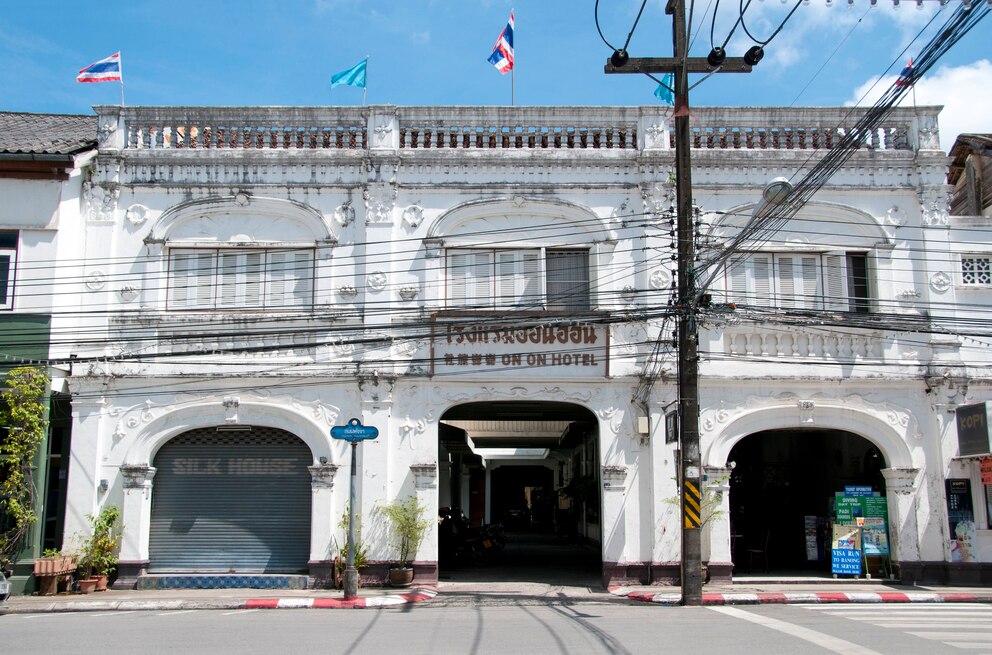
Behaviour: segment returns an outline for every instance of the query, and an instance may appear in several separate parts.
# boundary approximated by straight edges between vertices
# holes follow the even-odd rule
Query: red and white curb
[[[420,602],[432,599],[437,595],[437,590],[422,588],[404,594],[361,597],[355,599],[347,600],[340,598],[272,598],[250,599],[245,602],[244,609],[342,609],[388,607]]]
[[[829,603],[965,603],[992,602],[992,593],[930,592],[803,592],[768,592],[742,593],[704,593],[702,597],[702,605],[741,605],[764,604]],[[626,587],[609,587],[610,594],[635,601],[667,605],[676,605],[681,603],[681,593],[649,593]]]

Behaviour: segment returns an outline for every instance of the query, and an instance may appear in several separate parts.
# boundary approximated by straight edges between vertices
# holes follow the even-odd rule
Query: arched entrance
[[[311,518],[311,478],[308,468],[313,459],[310,449],[294,435],[281,429],[238,425],[188,431],[166,442],[155,455],[154,464],[157,470],[152,496],[149,553],[151,572],[285,572],[306,571],[309,558]]]
[[[602,559],[599,437],[596,417],[588,410],[576,404],[546,401],[469,402],[449,409],[441,418],[439,432],[439,507],[455,509],[455,513],[463,513],[473,528],[500,522],[508,539],[501,553],[479,565],[453,553],[445,529],[440,533],[439,576],[442,580],[503,580],[595,584],[602,574]]]
[[[882,452],[867,439],[847,431],[823,429],[778,429],[754,433],[738,441],[731,450],[727,462],[730,469],[730,529],[735,575],[830,574],[830,543],[836,493],[857,487],[860,493],[874,493],[884,498],[886,487],[881,471],[886,465]]]

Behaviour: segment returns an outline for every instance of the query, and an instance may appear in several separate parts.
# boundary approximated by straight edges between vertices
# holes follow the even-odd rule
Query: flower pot
[[[76,570],[76,566],[75,557],[70,555],[62,555],[64,556],[37,558],[34,561],[34,572],[35,576],[56,576],[70,573]]]
[[[96,581],[95,591],[99,592],[102,591],[107,591],[108,587],[108,580],[109,576],[105,575],[97,575],[93,577]]]
[[[96,590],[97,581],[94,577],[90,579],[82,579],[78,581],[79,591],[84,594],[92,593]]]
[[[413,583],[414,575],[414,570],[412,566],[410,567],[397,567],[389,569],[388,574],[388,578],[390,586],[397,587],[408,587]]]

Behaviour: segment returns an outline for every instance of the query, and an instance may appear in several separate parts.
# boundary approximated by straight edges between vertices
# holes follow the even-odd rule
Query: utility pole
[[[665,12],[673,17],[673,35],[674,57],[630,59],[625,51],[615,52],[605,67],[605,73],[674,73],[675,163],[677,211],[677,310],[679,433],[681,460],[679,464],[682,502],[682,568],[681,573],[682,605],[702,606],[700,500],[702,495],[699,426],[697,293],[696,282],[691,176],[688,82],[688,73],[748,72],[761,54],[748,53],[749,58],[727,58],[721,49],[714,49],[707,58],[689,58],[685,5],[685,0],[669,0]]]

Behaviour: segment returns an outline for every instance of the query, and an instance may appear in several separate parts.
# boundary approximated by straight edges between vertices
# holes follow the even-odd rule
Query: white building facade
[[[100,148],[83,191],[85,289],[77,296],[79,341],[71,350],[72,456],[68,482],[67,535],[106,503],[121,505],[125,527],[118,584],[133,585],[148,573],[306,573],[312,584],[327,584],[345,536],[351,453],[329,430],[354,418],[378,429],[379,437],[360,446],[356,478],[369,583],[381,580],[392,553],[378,506],[414,495],[429,509],[459,506],[476,522],[515,520],[586,540],[601,551],[601,579],[667,583],[679,578],[678,443],[665,421],[675,401],[672,123],[665,107],[415,107],[373,106],[361,108],[98,107]],[[946,159],[937,142],[937,108],[896,111],[790,222],[761,242],[744,242],[723,267],[705,271],[713,303],[700,314],[700,425],[710,513],[704,517],[704,557],[714,578],[747,568],[827,568],[834,494],[854,486],[884,499],[891,559],[904,580],[980,576],[992,558],[988,511],[976,461],[957,458],[954,408],[988,398],[988,350],[969,341],[960,321],[986,315],[988,284],[961,278],[961,251],[992,253],[992,238],[947,217]],[[693,117],[693,193],[701,258],[719,254],[751,217],[765,184],[777,175],[799,179],[853,121],[846,109],[696,108]],[[948,479],[969,480],[976,533],[965,560],[949,527]],[[439,532],[432,527],[416,558],[418,580],[436,580]]]

